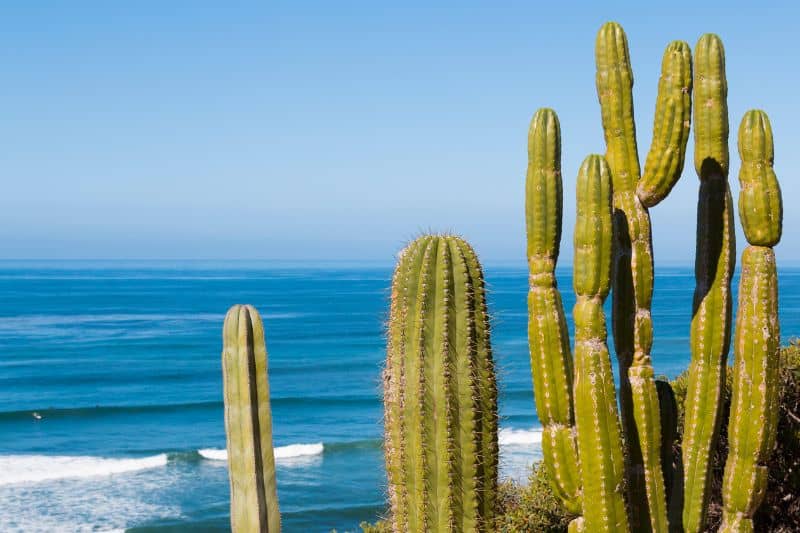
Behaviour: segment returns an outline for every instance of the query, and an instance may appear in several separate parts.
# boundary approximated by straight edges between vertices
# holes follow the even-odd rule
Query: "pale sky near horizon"
[[[669,40],[684,39],[693,47],[702,32],[718,32],[726,46],[729,93],[732,191],[738,197],[736,133],[743,112],[754,107],[765,109],[772,120],[776,145],[775,167],[785,196],[784,237],[777,251],[780,264],[800,264],[800,180],[800,113],[796,101],[799,82],[797,3],[739,2],[609,2],[578,4],[567,2],[382,2],[166,2],[149,0],[138,2],[28,2],[0,7],[0,48],[2,55],[0,162],[6,188],[0,198],[0,258],[390,260],[403,244],[423,230],[456,231],[471,241],[485,261],[524,262],[524,185],[527,125],[538,106],[554,107],[562,121],[565,218],[561,265],[570,265],[575,174],[585,155],[604,150],[594,79],[593,45],[597,30],[605,20],[618,20],[628,33],[635,78],[634,96],[641,163],[649,147],[661,55]],[[693,263],[697,187],[690,141],[684,175],[670,197],[652,211],[656,264]],[[746,244],[739,230],[737,256]]]

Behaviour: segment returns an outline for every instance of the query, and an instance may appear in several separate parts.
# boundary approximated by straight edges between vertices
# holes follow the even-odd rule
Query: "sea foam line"
[[[277,461],[293,459],[299,457],[315,456],[323,453],[324,449],[324,444],[320,442],[311,444],[293,444],[274,448],[274,456]],[[209,460],[222,461],[227,461],[227,451],[224,449],[217,449],[210,448],[198,450],[199,455]]]
[[[109,475],[161,467],[166,465],[168,460],[167,455],[163,453],[157,455],[139,458],[107,458],[87,456],[10,455],[0,456],[0,486],[14,484],[68,478],[82,478]]]

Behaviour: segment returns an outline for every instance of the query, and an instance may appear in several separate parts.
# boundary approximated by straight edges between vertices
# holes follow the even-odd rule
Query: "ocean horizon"
[[[0,261],[0,388],[0,531],[229,531],[229,497],[222,402],[221,333],[224,314],[233,303],[255,304],[264,319],[268,354],[279,499],[285,531],[356,531],[361,521],[373,521],[386,513],[386,484],[383,466],[381,380],[392,265],[388,262],[51,260]],[[499,374],[501,476],[524,480],[532,463],[540,458],[541,427],[536,417],[527,347],[527,271],[523,262],[485,264],[494,353]],[[658,266],[656,272],[653,311],[655,340],[652,355],[656,373],[672,378],[686,368],[689,360],[689,331],[694,283],[693,266]],[[800,334],[800,285],[800,267],[780,265],[780,329],[784,342]],[[574,298],[569,267],[556,270],[571,331]]]

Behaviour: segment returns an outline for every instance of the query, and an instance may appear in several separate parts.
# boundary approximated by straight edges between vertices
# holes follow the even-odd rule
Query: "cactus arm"
[[[612,22],[602,25],[596,40],[597,88],[607,149],[606,156],[613,180],[615,257],[613,267],[612,322],[615,346],[620,368],[620,399],[622,422],[627,451],[628,495],[633,531],[644,531],[666,523],[663,482],[658,446],[649,445],[660,441],[647,434],[640,444],[640,431],[660,432],[659,411],[651,405],[656,395],[650,359],[653,333],[652,328],[651,307],[653,284],[653,263],[650,218],[647,209],[641,202],[635,192],[640,175],[635,132],[632,95],[633,79],[626,36],[618,24]]]
[[[665,480],[663,475],[662,454],[662,442],[659,401],[652,365],[634,365],[629,370],[629,377],[631,385],[634,408],[634,413],[644,465],[645,480],[647,489],[651,527],[654,532],[668,532]]]
[[[586,158],[579,171],[577,189],[577,216],[575,228],[574,287],[578,296],[573,313],[575,324],[575,410],[583,492],[583,524],[575,523],[575,529],[583,528],[593,532],[609,532],[630,531],[623,491],[624,481],[624,464],[615,390],[609,354],[606,343],[606,324],[602,305],[610,289],[612,227],[610,170],[602,156],[593,155]]]
[[[682,41],[674,41],[667,46],[662,62],[661,76],[659,82],[652,141],[646,160],[642,177],[637,186],[637,195],[645,207],[653,207],[666,197],[680,178],[683,168],[691,120],[692,60],[689,45]]]
[[[263,324],[257,311],[251,306],[235,305],[227,312],[223,329],[223,348],[222,359],[225,407],[225,419],[231,492],[231,527],[234,532],[258,531],[279,532],[281,527],[275,476],[275,469],[272,439],[272,424],[267,373],[267,360]]]
[[[448,236],[423,236],[412,243],[402,252],[393,280],[386,368],[384,382],[386,460],[395,531],[486,531],[493,522],[496,480],[496,394],[482,281],[473,276],[481,271],[473,251],[459,238]],[[491,378],[485,379],[485,372],[492,372]]]
[[[530,274],[530,287],[528,295],[529,320],[528,334],[537,413],[544,429],[542,447],[545,463],[554,492],[571,512],[578,513],[581,508],[579,495],[580,485],[576,446],[574,440],[574,419],[572,407],[572,376],[573,368],[567,326],[560,295],[556,286],[555,271],[561,235],[562,205],[562,191],[560,149],[560,130],[557,115],[551,109],[539,109],[531,121],[528,143],[529,161],[526,180],[526,206],[527,252]]]
[[[767,463],[775,443],[779,398],[778,385],[780,338],[778,315],[778,286],[775,257],[772,247],[779,242],[782,230],[782,200],[776,176],[772,168],[773,150],[772,132],[767,115],[760,111],[748,111],[739,128],[739,150],[742,160],[739,177],[741,185],[739,207],[746,238],[750,244],[743,253],[734,346],[735,356],[730,419],[728,429],[729,451],[723,478],[723,520],[721,531],[727,533],[753,531],[752,518],[764,498],[768,474]]]
[[[732,200],[727,180],[728,162],[728,127],[724,51],[720,40],[716,35],[707,34],[700,38],[695,49],[694,80],[695,167],[700,179],[697,221],[697,245],[695,271],[696,285],[690,334],[691,358],[686,398],[683,445],[684,487],[683,526],[688,533],[703,531],[709,496],[710,455],[718,440],[726,361],[730,343],[732,303],[730,286],[735,264],[735,241]]]

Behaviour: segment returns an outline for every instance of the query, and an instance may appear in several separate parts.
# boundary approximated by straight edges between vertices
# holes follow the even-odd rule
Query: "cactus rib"
[[[267,373],[267,354],[265,345],[263,324],[257,310],[251,306],[236,305],[229,310],[224,321],[222,358],[224,393],[224,408],[231,495],[231,527],[234,532],[248,532],[252,531],[279,532],[281,528],[275,477],[275,469],[272,439],[272,424]]]

